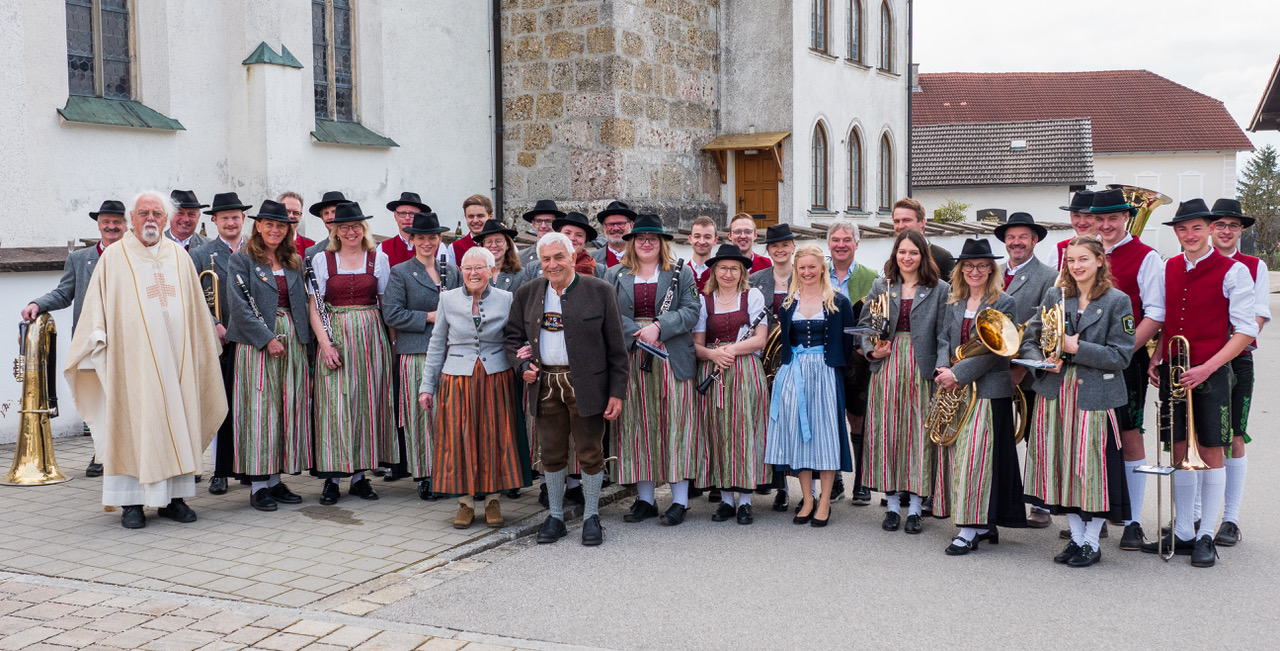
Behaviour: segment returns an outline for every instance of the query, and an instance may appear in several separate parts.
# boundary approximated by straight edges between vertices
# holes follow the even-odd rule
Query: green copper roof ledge
[[[184,126],[178,121],[163,115],[134,100],[117,100],[74,95],[69,96],[65,107],[56,111],[66,120],[72,122],[173,131],[185,130]]]
[[[400,146],[393,140],[378,134],[358,123],[352,122],[341,122],[319,119],[315,119],[315,130],[311,134],[316,140],[322,143],[346,145],[381,147],[396,147]]]
[[[261,42],[255,49],[246,59],[242,61],[242,65],[267,64],[278,65],[301,69],[303,66],[282,43],[282,54],[277,54],[266,42]]]

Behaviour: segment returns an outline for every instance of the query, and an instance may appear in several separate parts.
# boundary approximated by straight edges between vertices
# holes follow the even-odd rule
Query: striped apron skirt
[[[930,441],[924,425],[934,385],[918,369],[909,331],[895,335],[889,355],[878,370],[871,375],[868,412],[866,418],[867,433],[864,457],[864,484],[870,489],[886,492],[905,491],[924,496],[931,495],[935,479],[937,446]]]
[[[737,356],[734,366],[722,373],[719,383],[714,381],[706,395],[698,397],[708,447],[711,470],[709,479],[711,485],[738,492],[753,492],[759,484],[770,483],[773,471],[764,461],[767,432],[767,394],[765,373],[760,359],[753,354]],[[714,365],[704,361],[699,364],[699,377],[706,377],[714,371]]]
[[[676,380],[668,362],[654,358],[650,373],[640,369],[644,352],[637,350],[630,355],[627,397],[623,402],[620,416],[612,429],[614,454],[618,457],[612,477],[617,483],[630,484],[641,481],[672,482],[688,479],[696,486],[708,486],[711,478],[710,455],[704,429],[698,421],[693,380]],[[652,319],[638,319],[637,324],[643,328]]]
[[[342,356],[340,367],[331,371],[321,362],[316,363],[316,388],[315,475],[327,478],[347,476],[379,466],[379,462],[396,463],[400,459],[393,414],[392,375],[392,358],[378,308],[374,306],[329,306],[335,339]]]
[[[404,354],[399,356],[399,426],[404,434],[404,443],[406,471],[417,481],[431,476],[432,469],[431,453],[432,445],[432,423],[435,409],[429,412],[423,410],[418,403],[418,391],[426,366],[427,354]]]
[[[310,377],[306,349],[298,340],[292,319],[286,309],[280,308],[275,311],[274,331],[285,346],[285,354],[277,359],[250,345],[235,346],[235,373],[233,393],[234,468],[236,473],[258,482],[278,473],[297,474],[312,466]]]
[[[768,443],[764,460],[782,471],[852,471],[849,443],[842,422],[845,416],[843,397],[843,379],[837,375],[837,369],[826,365],[823,346],[805,347],[792,346],[792,360],[780,368],[774,382],[767,418]]]
[[[951,517],[956,526],[987,527],[996,526],[1018,528],[1027,526],[1020,469],[1014,437],[1013,407],[1011,398],[977,399],[973,414],[962,424],[958,438],[952,446],[938,448],[934,498],[934,517]]]
[[[523,413],[519,406],[519,395],[513,368],[488,375],[478,359],[471,376],[442,375],[434,397],[435,407],[432,443],[432,487],[435,492],[447,495],[469,495],[493,493],[531,485],[527,445],[523,445]]]
[[[1116,435],[1119,429],[1114,410],[1085,411],[1077,408],[1078,388],[1076,366],[1064,364],[1062,385],[1058,395],[1051,399],[1045,396],[1037,396],[1035,416],[1029,434],[1024,484],[1027,503],[1048,509],[1053,513],[1073,513],[1083,516],[1106,516],[1118,520],[1129,519],[1127,489],[1123,473],[1123,460]]]

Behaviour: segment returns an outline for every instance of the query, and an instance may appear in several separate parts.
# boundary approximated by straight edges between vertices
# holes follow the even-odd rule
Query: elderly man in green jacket
[[[856,314],[860,314],[863,301],[878,275],[876,271],[854,261],[860,238],[856,221],[840,218],[828,227],[827,242],[830,253],[830,280],[834,289],[850,300]],[[870,503],[870,491],[861,484],[862,473],[863,425],[866,412],[870,372],[869,365],[864,355],[855,355],[845,370],[845,396],[855,460],[855,479],[853,495],[854,505],[865,505]],[[843,478],[837,473],[832,496],[837,499],[844,494]]]

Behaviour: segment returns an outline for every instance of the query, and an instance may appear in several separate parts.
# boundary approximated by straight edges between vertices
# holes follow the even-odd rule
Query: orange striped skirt
[[[526,485],[521,454],[518,400],[514,369],[488,375],[478,360],[471,376],[442,375],[435,396],[435,413],[432,442],[433,490],[439,493],[457,495],[498,492]]]

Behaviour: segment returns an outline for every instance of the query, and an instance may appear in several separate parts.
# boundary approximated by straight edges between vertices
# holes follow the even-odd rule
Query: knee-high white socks
[[[1172,491],[1175,510],[1174,527],[1174,534],[1177,539],[1186,541],[1195,539],[1194,518],[1194,503],[1198,472],[1178,470],[1173,472],[1172,479]]]
[[[637,483],[637,499],[645,502],[651,505],[655,504],[655,482],[651,481],[641,481]]]
[[[672,495],[672,500],[674,504],[678,504],[687,507],[689,495],[689,480],[681,480],[670,484]]]
[[[1105,518],[1099,517],[1094,517],[1087,521],[1077,514],[1069,513],[1067,517],[1071,533],[1071,538],[1074,543],[1081,546],[1088,544],[1095,550],[1100,549],[1100,535],[1102,527],[1105,522]]]
[[[1145,494],[1146,474],[1136,472],[1136,468],[1144,464],[1145,460],[1125,461],[1125,468],[1129,499],[1131,510],[1131,520],[1125,521],[1126,525],[1134,522],[1141,523],[1143,504]]]
[[[1229,458],[1224,460],[1225,472],[1225,501],[1222,522],[1230,522],[1238,524],[1239,510],[1247,474],[1247,455],[1237,458]]]
[[[1222,511],[1225,496],[1226,480],[1226,468],[1214,468],[1196,473],[1202,475],[1202,516],[1200,528],[1196,533],[1197,538],[1205,536],[1213,537]]]

